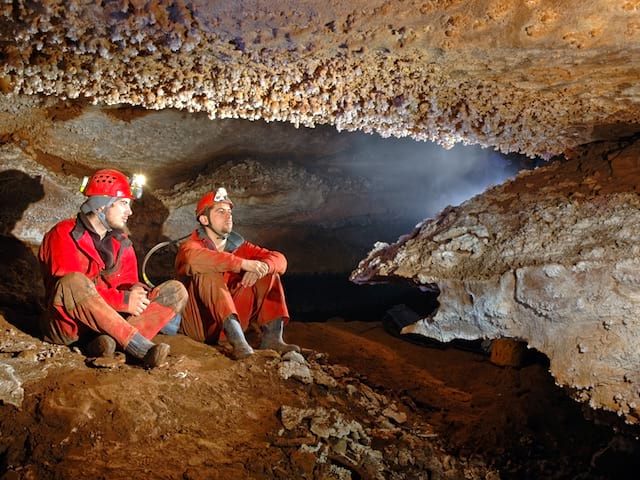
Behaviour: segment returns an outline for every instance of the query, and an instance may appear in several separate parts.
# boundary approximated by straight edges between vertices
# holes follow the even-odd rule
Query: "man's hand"
[[[241,268],[246,272],[256,274],[257,276],[256,280],[261,278],[269,273],[269,266],[265,262],[254,260],[243,259]],[[244,283],[244,277],[243,280]]]
[[[127,312],[133,315],[137,316],[143,313],[146,309],[150,303],[150,301],[147,297],[147,290],[143,286],[139,284],[134,284],[129,292],[129,300],[128,305]]]
[[[251,287],[258,281],[260,277],[256,273],[250,272],[245,272],[240,283],[244,287]]]

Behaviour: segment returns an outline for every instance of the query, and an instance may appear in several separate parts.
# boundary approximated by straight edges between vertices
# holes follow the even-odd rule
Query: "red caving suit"
[[[114,264],[108,271],[82,219],[78,218],[61,221],[46,234],[40,247],[39,254],[46,294],[47,306],[41,322],[41,327],[45,340],[55,343],[68,345],[95,332],[111,335],[124,348],[137,332],[150,339],[182,309],[186,299],[186,292],[183,286],[175,280],[166,282],[149,292],[148,297],[151,302],[140,316],[129,315],[126,319],[118,312],[125,312],[128,305],[128,290],[139,281],[136,255],[128,236],[122,232],[115,232],[111,235],[113,251]]]
[[[189,298],[183,313],[181,332],[196,340],[215,344],[223,335],[223,322],[230,314],[236,314],[244,331],[253,320],[257,326],[261,326],[278,318],[282,318],[285,326],[290,320],[280,276],[285,273],[287,265],[286,258],[282,253],[266,249],[246,241],[238,233],[232,232],[227,239],[224,251],[218,251],[203,229],[198,227],[180,246],[176,259],[177,278],[187,287]],[[251,287],[243,287],[240,282],[243,275],[241,268],[242,259],[257,260],[264,262],[269,266],[269,273],[259,280]]]

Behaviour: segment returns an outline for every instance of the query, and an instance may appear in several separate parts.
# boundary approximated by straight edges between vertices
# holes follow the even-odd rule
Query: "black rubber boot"
[[[157,367],[165,363],[170,351],[170,345],[163,343],[159,343],[150,348],[145,355],[143,359],[143,362],[146,367],[151,368]]]
[[[253,349],[247,342],[241,326],[239,322],[235,316],[231,315],[223,322],[223,329],[227,339],[233,348],[233,357],[238,360],[248,357],[254,353]]]
[[[157,367],[165,363],[170,351],[170,345],[163,343],[155,344],[139,333],[136,333],[125,348],[125,351],[137,359],[142,361],[146,367],[151,368]]]
[[[283,339],[283,320],[281,317],[262,326],[262,339],[259,349],[269,349],[274,350],[280,353],[285,353],[291,351],[299,352],[300,350],[299,346],[285,343]]]
[[[116,343],[114,339],[108,335],[103,334],[98,336],[87,344],[86,351],[88,357],[112,357],[115,353],[116,347]]]

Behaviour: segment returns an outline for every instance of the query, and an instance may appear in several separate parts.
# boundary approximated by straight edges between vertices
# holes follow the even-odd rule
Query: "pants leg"
[[[137,316],[129,316],[127,319],[130,325],[134,326],[143,336],[149,339],[153,338],[166,324],[174,318],[176,314],[182,311],[187,301],[187,292],[184,286],[176,280],[170,280],[161,284],[155,288],[149,293],[148,297],[151,302],[142,314]]]
[[[283,318],[283,325],[287,324],[289,320],[289,313],[287,308],[283,286],[279,274],[269,274],[258,280],[252,287],[242,287],[239,282],[239,279],[234,279],[230,282],[232,285],[231,290],[234,302],[237,308],[240,322],[245,331],[251,322],[255,320],[258,326],[260,327],[278,318]]]
[[[106,334],[114,338],[119,345],[124,348],[138,330],[130,324],[102,298],[91,281],[84,274],[74,272],[64,276],[58,280],[48,309],[48,314],[41,324],[45,340],[55,343],[67,345],[76,341],[91,331]]]
[[[238,274],[227,275],[220,273],[198,275],[191,277],[188,289],[189,299],[183,313],[181,332],[198,341],[215,342],[224,337],[222,325],[225,319],[232,314],[236,314],[244,332],[254,319],[260,327],[277,318],[282,318],[285,326],[289,319],[282,283],[278,274],[270,274],[257,281],[255,285],[249,288],[241,286],[240,281],[242,276]]]
[[[188,301],[183,313],[183,318],[180,332],[197,341],[214,343],[218,341],[223,331],[222,324],[229,315],[237,313],[234,302],[225,282],[224,274],[220,273],[196,275],[190,278],[187,288],[188,294]]]

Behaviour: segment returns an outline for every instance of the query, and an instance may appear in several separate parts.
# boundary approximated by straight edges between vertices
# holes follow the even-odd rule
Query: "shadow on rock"
[[[169,240],[163,233],[163,226],[169,214],[168,210],[156,196],[146,191],[140,199],[135,201],[132,208],[134,213],[128,221],[128,225],[134,249],[137,255],[140,279],[144,279],[144,274],[155,286],[174,277],[174,266],[177,244],[171,244],[161,248],[149,258],[143,273],[142,269],[145,257],[150,250],[159,243]]]
[[[27,333],[34,335],[38,333],[38,317],[42,310],[42,301],[44,293],[39,263],[32,249],[13,235],[13,229],[30,204],[44,198],[44,190],[40,177],[33,177],[21,171],[15,170],[0,171],[0,258],[2,265],[0,272],[0,311],[10,323]]]

